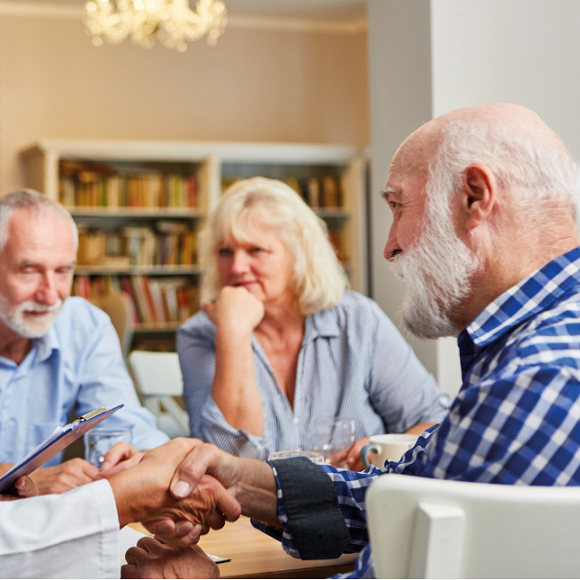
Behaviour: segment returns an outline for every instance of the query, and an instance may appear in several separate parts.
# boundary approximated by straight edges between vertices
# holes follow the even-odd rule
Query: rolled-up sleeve
[[[411,347],[405,340],[398,330],[376,303],[369,301],[372,317],[372,343],[374,347],[370,364],[369,381],[368,387],[370,396],[374,406],[385,422],[388,432],[404,432],[415,425],[428,422],[439,422],[445,417],[451,401],[449,395],[440,390],[434,378],[419,361]]]
[[[242,430],[231,427],[211,395],[216,366],[215,347],[215,328],[204,313],[198,313],[181,327],[177,334],[177,348],[184,381],[184,402],[189,415],[192,436],[199,438],[235,455],[262,459],[266,459],[267,453],[264,438],[249,434]]]

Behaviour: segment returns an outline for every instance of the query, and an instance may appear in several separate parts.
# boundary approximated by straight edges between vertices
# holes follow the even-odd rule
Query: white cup
[[[371,464],[377,467],[383,468],[386,460],[398,461],[406,451],[414,446],[419,436],[411,434],[382,434],[369,437],[370,443],[362,448],[360,454],[360,458],[367,468]]]

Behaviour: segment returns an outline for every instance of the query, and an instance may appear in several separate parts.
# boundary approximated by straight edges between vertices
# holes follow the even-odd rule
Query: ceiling
[[[366,16],[366,0],[223,0],[230,15],[237,15],[302,18],[320,20],[359,20]],[[72,6],[83,6],[86,0],[29,0],[20,0],[19,4],[43,5],[56,4]],[[190,4],[193,9],[196,0],[190,0]]]

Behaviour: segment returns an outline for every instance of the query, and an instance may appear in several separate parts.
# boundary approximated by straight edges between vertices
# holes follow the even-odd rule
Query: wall
[[[457,108],[485,102],[508,102],[521,104],[535,110],[562,138],[576,158],[580,158],[580,84],[577,79],[580,68],[580,36],[577,31],[580,20],[580,3],[575,0],[558,0],[547,2],[543,0],[436,0],[431,3],[433,63],[433,112],[436,116]]]
[[[580,85],[576,80],[580,64],[580,37],[577,32],[577,24],[580,20],[580,3],[573,0],[418,0],[369,0],[369,67],[371,94],[371,140],[374,157],[371,204],[372,224],[373,287],[377,301],[393,317],[401,303],[401,284],[390,276],[382,275],[380,263],[390,218],[384,204],[375,192],[384,184],[388,171],[388,164],[399,143],[418,126],[430,118],[457,108],[488,102],[513,102],[533,108],[560,135],[576,158],[580,157]],[[434,373],[442,387],[452,393],[458,389],[460,378],[457,349],[453,338],[420,343],[415,350],[429,370]]]
[[[181,54],[158,45],[148,52],[127,42],[117,46],[93,47],[80,22],[70,18],[2,15],[0,19],[0,195],[22,186],[22,177],[17,152],[41,137],[64,138],[122,138],[340,143],[367,146],[369,141],[366,34],[273,30],[229,29],[214,48],[203,41],[190,44],[186,53]]]
[[[383,251],[391,221],[391,212],[377,192],[385,185],[391,160],[402,140],[432,116],[430,17],[428,0],[407,0],[403,2],[387,0],[368,0],[371,140],[373,155],[371,182],[370,208],[372,239],[371,250],[372,296],[404,334],[427,369],[438,378],[437,350],[431,341],[419,341],[404,330],[399,321],[399,310],[405,289],[405,285],[392,274],[383,255]]]

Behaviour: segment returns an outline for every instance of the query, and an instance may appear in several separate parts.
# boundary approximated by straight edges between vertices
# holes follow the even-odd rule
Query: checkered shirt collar
[[[505,292],[489,305],[468,326],[464,332],[467,332],[476,346],[482,347],[493,342],[506,332],[542,311],[571,288],[580,285],[580,246],[556,258]]]

